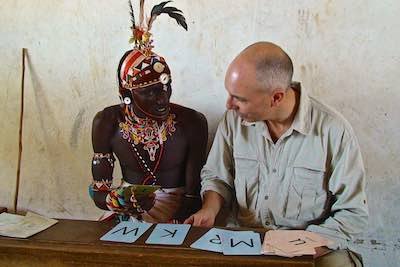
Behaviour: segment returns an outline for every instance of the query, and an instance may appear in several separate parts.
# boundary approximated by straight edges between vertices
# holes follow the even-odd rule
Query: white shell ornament
[[[157,62],[153,65],[153,69],[158,73],[159,73],[163,72],[165,68],[164,64],[160,63],[161,62]]]
[[[164,73],[160,75],[159,79],[162,84],[166,84],[168,83],[170,79],[168,74]]]
[[[131,104],[131,99],[129,97],[125,97],[123,100],[123,102],[127,105]]]

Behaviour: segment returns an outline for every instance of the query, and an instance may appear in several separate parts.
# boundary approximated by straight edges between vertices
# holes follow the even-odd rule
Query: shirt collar
[[[297,112],[293,121],[292,126],[293,130],[295,130],[305,135],[306,135],[310,134],[311,124],[311,106],[310,99],[307,92],[304,88],[301,87],[300,83],[296,82],[292,84],[292,88],[300,93],[300,101]]]

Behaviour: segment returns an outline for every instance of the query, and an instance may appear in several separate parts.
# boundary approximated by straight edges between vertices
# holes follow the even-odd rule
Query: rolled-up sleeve
[[[201,172],[201,195],[203,198],[206,191],[214,191],[221,195],[225,201],[225,205],[229,205],[231,202],[234,186],[234,168],[232,152],[232,137],[230,133],[227,115],[226,112],[218,127],[213,143],[212,147],[208,156],[207,161]]]
[[[329,248],[334,249],[340,249],[348,247],[348,240],[354,239],[354,236],[360,233],[367,227],[368,221],[368,209],[365,191],[365,172],[361,155],[358,143],[354,136],[343,137],[342,142],[341,141],[337,152],[332,160],[332,172],[329,181],[329,190],[332,194],[333,198],[333,203],[331,207],[330,215],[322,224],[316,225],[309,225],[306,230],[316,232],[325,235],[329,238],[337,242]]]

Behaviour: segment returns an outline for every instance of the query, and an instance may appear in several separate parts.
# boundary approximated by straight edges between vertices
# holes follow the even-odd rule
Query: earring
[[[123,100],[124,104],[129,105],[131,104],[131,99],[129,97],[125,97]]]

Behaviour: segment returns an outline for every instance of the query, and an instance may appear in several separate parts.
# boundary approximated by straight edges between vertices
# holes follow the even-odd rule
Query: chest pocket
[[[295,164],[291,167],[289,167],[287,171],[291,174],[285,212],[285,217],[288,219],[292,219],[304,221],[310,221],[318,218],[323,213],[327,196],[327,192],[325,174],[325,168],[302,163],[304,164]]]
[[[234,182],[235,186],[236,196],[238,207],[238,220],[250,224],[255,220],[257,206],[258,202],[259,186],[259,174],[260,164],[258,160],[254,157],[250,156],[245,156],[236,154],[234,155],[235,169],[235,177]]]

